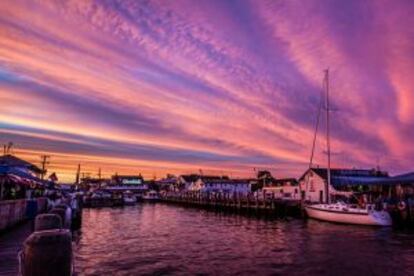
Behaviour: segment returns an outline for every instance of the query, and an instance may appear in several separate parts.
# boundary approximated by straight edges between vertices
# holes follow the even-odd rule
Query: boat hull
[[[136,200],[124,200],[124,205],[131,206],[136,204]]]
[[[323,221],[346,224],[364,225],[379,226],[391,226],[392,222],[391,218],[387,212],[383,211],[374,211],[370,213],[361,213],[343,212],[327,210],[316,207],[310,206],[305,207],[307,215],[311,218]]]
[[[153,198],[143,197],[143,201],[148,202],[156,202],[160,201],[160,198]]]

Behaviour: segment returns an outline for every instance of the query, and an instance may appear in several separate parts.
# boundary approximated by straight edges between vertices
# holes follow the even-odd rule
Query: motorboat
[[[137,199],[135,195],[131,192],[129,191],[127,191],[123,193],[123,199],[124,205],[135,205],[137,201]]]
[[[151,190],[147,192],[143,195],[143,200],[148,201],[154,201],[154,202],[159,200],[160,198],[159,194],[158,192],[154,190]]]
[[[373,205],[366,205],[365,208],[359,208],[358,206],[344,203],[345,202],[338,202],[331,204],[321,204],[309,205],[305,206],[306,214],[311,218],[324,221],[347,224],[365,225],[380,226],[392,226],[392,219],[390,215],[387,211],[383,210],[379,211],[375,210]]]

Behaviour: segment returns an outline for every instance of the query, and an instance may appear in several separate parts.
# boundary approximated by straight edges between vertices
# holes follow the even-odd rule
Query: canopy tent
[[[15,167],[5,166],[0,166],[0,177],[5,177],[12,178],[10,179],[17,181],[15,182],[20,182],[24,184],[33,184],[42,185],[46,184],[42,180],[35,176],[25,171]]]
[[[36,174],[40,174],[45,172],[44,171],[35,165],[17,157],[13,155],[2,155],[4,156],[0,156],[0,166],[2,167],[25,168]]]

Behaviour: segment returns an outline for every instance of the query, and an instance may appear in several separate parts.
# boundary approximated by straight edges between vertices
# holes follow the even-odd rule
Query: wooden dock
[[[0,275],[5,276],[16,276],[18,273],[18,257],[17,259],[18,252],[22,247],[24,240],[32,233],[32,229],[31,222],[24,222],[23,224],[16,226],[8,231],[0,235]]]
[[[180,194],[172,194],[162,196],[162,202],[177,204],[185,206],[216,210],[219,211],[225,211],[241,213],[247,213],[279,217],[292,216],[300,217],[302,215],[301,202],[300,200],[291,200],[271,198],[267,199],[261,199],[250,196],[232,196],[223,194],[209,195],[204,195],[193,193],[184,193]]]

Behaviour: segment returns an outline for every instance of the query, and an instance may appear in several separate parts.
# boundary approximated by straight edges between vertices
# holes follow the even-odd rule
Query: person
[[[32,197],[32,190],[31,189],[27,189],[26,192],[26,199],[31,199]]]
[[[379,211],[383,210],[383,199],[381,195],[376,199],[375,204],[375,210]]]
[[[16,194],[17,196],[16,190],[17,189],[13,186],[10,190],[11,199],[16,199]]]
[[[360,196],[358,199],[358,204],[361,208],[365,208],[365,203],[364,196]]]

